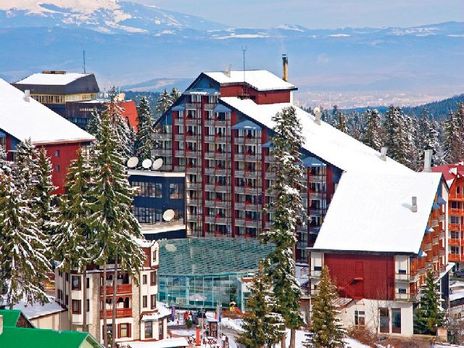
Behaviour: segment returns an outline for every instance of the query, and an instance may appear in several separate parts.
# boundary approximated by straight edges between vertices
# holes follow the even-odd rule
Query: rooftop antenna
[[[246,54],[247,48],[246,46],[242,46],[242,54],[243,72],[243,79],[244,85],[243,90],[244,98],[247,94],[246,85]]]
[[[83,51],[83,69],[85,75],[86,72],[86,54],[84,49]]]

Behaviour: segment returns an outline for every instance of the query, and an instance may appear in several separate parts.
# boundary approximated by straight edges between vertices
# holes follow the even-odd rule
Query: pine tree
[[[3,286],[6,290],[6,300],[11,310],[12,306],[22,300],[31,304],[35,302],[46,303],[48,299],[42,287],[47,278],[46,274],[50,271],[48,259],[45,255],[48,247],[46,243],[47,239],[43,233],[37,228],[37,217],[31,210],[28,199],[24,195],[23,189],[17,186],[10,172],[1,169],[0,174],[0,268],[2,275]]]
[[[133,275],[137,274],[144,260],[144,255],[136,240],[142,237],[139,224],[132,213],[131,207],[134,192],[128,183],[126,171],[124,164],[124,158],[119,151],[119,137],[113,126],[110,112],[105,112],[102,117],[101,130],[95,150],[95,156],[92,164],[93,168],[98,168],[98,173],[95,173],[94,184],[90,190],[90,194],[96,200],[91,205],[92,213],[91,218],[96,241],[98,241],[98,255],[95,259],[95,263],[103,266],[103,276],[106,282],[106,266],[109,259],[115,264],[113,280],[113,328],[115,328],[116,300],[115,294],[118,266]],[[106,309],[104,312],[104,332],[106,332]],[[106,292],[104,290],[103,303],[106,304]],[[107,338],[105,334],[104,339],[106,346]]]
[[[100,118],[108,117],[113,128],[114,128],[114,132],[118,141],[117,151],[121,153],[124,158],[130,157],[134,151],[134,147],[135,135],[132,128],[129,124],[127,118],[123,116],[123,111],[121,107],[118,103],[115,96],[115,92],[114,87],[110,93],[110,101],[106,104],[106,108]],[[97,136],[98,141],[98,136],[102,135],[101,129]],[[99,121],[103,123],[103,120]],[[100,123],[100,129],[102,126]]]
[[[337,129],[345,133],[348,133],[348,129],[347,124],[346,117],[343,113],[339,111],[338,114],[338,116]]]
[[[54,247],[56,260],[61,261],[56,267],[65,272],[76,270],[83,273],[84,284],[85,284],[87,272],[87,266],[91,264],[96,256],[98,256],[96,246],[95,236],[93,232],[92,225],[90,204],[94,201],[90,194],[94,173],[89,162],[89,156],[85,154],[82,150],[78,150],[77,157],[69,166],[66,178],[65,192],[62,197],[60,208],[60,216],[56,234],[53,238],[52,243]],[[83,302],[85,305],[87,298],[87,289],[84,285],[83,289]],[[83,317],[83,331],[87,331],[87,316]]]
[[[160,95],[157,101],[156,106],[156,112],[160,115],[164,114],[169,108],[172,104],[173,102],[172,98],[169,93],[165,90],[160,94]]]
[[[329,348],[342,347],[344,346],[343,339],[345,335],[345,331],[337,317],[337,310],[335,306],[335,301],[337,298],[337,293],[336,288],[331,281],[328,268],[325,265],[321,274],[321,278],[317,288],[319,290],[312,300],[312,310],[311,329],[313,333],[312,343],[315,348]]]
[[[53,194],[55,187],[52,182],[52,166],[45,149],[42,147],[39,151],[39,155],[37,161],[37,182],[34,188],[34,195],[35,199],[33,209],[38,219],[38,227],[46,236],[51,238],[55,228],[57,227],[56,219],[58,218],[58,212],[55,205],[55,195]]]
[[[272,201],[269,208],[273,215],[273,219],[270,231],[264,232],[259,236],[263,242],[272,242],[275,246],[275,250],[268,256],[269,266],[266,270],[271,278],[278,305],[279,311],[285,319],[286,326],[291,329],[291,348],[295,347],[295,330],[303,324],[299,309],[300,289],[295,277],[295,267],[294,254],[296,242],[296,227],[305,223],[306,217],[300,193],[303,189],[304,173],[300,155],[300,149],[303,143],[302,128],[294,107],[287,107],[275,115],[272,119],[275,124],[274,129],[273,146],[271,154],[273,159],[272,170],[277,176],[271,187]]]
[[[448,120],[444,123],[444,135],[445,161],[448,163],[456,163],[460,161],[464,160],[464,104],[460,104],[456,112],[450,113]]]
[[[405,165],[409,165],[410,154],[408,152],[409,141],[408,134],[408,126],[403,114],[399,107],[390,106],[389,109],[385,115],[384,127],[385,133],[385,144],[388,148],[389,157]]]
[[[99,128],[101,123],[101,118],[100,114],[96,108],[91,112],[91,116],[88,123],[87,127],[87,131],[94,136],[97,137],[100,132]]]
[[[135,155],[143,159],[152,158],[152,150],[154,149],[155,145],[153,125],[153,121],[148,101],[144,96],[140,102],[138,110],[138,131],[136,136],[135,147]]]
[[[36,200],[35,193],[35,187],[37,183],[38,163],[38,159],[39,155],[38,151],[32,143],[30,139],[28,139],[18,144],[17,148],[16,157],[13,174],[16,186],[23,191],[24,198],[27,199],[32,206]]]
[[[250,286],[250,295],[247,301],[247,313],[243,320],[243,326],[244,332],[240,334],[237,341],[241,344],[248,348],[271,347],[280,341],[285,332],[285,324],[281,315],[276,312],[277,304],[272,289],[272,284],[270,279],[264,272],[261,261],[257,273],[256,273]]]
[[[435,121],[431,119],[430,115],[425,108],[420,117],[417,121],[418,124],[417,129],[416,148],[418,149],[419,158],[419,162],[420,166],[416,169],[420,170],[422,166],[424,159],[424,150],[430,149],[433,150],[432,165],[439,164],[438,156],[440,151],[439,134],[436,123]]]
[[[363,143],[378,151],[381,149],[383,143],[382,134],[382,130],[380,120],[380,115],[376,109],[368,109],[366,112],[366,129],[363,135],[362,139]]]
[[[175,87],[171,89],[170,96],[170,103],[169,107],[176,102],[179,97],[181,96],[181,92],[177,89]]]
[[[435,335],[438,327],[442,326],[444,322],[444,311],[440,304],[440,296],[437,290],[433,273],[430,269],[427,273],[425,281],[425,286],[421,291],[419,304],[415,311],[414,316],[415,316],[414,321],[415,330],[417,333]]]

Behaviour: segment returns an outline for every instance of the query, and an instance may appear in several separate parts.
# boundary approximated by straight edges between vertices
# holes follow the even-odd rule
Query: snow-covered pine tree
[[[53,194],[55,187],[52,182],[52,166],[45,149],[42,147],[39,151],[39,155],[37,161],[37,182],[34,188],[34,195],[35,199],[33,209],[34,213],[37,215],[38,221],[38,228],[50,239],[57,225],[58,211],[56,206],[55,195]]]
[[[277,313],[277,305],[272,288],[272,283],[268,276],[264,272],[264,265],[260,262],[258,269],[250,285],[250,295],[247,301],[247,312],[244,318],[242,327],[245,331],[240,334],[237,341],[241,344],[248,348],[272,347],[274,344],[278,343],[285,334],[285,324],[281,314]]]
[[[338,111],[337,129],[345,133],[348,133],[348,129],[347,124],[346,117],[342,112]]]
[[[464,104],[460,104],[455,112],[450,113],[448,118],[445,122],[444,127],[444,150],[445,159],[446,163],[456,163],[460,161],[464,160]]]
[[[139,224],[133,214],[131,209],[134,191],[130,186],[127,177],[124,158],[119,151],[119,138],[111,119],[111,113],[107,112],[102,115],[101,130],[95,150],[95,156],[92,162],[92,167],[99,170],[94,176],[94,183],[89,191],[95,201],[91,203],[92,215],[92,225],[97,243],[98,255],[94,261],[99,265],[103,265],[104,277],[106,281],[106,266],[109,259],[115,264],[113,282],[117,281],[117,271],[119,266],[125,271],[133,275],[137,274],[144,260],[144,254],[136,240],[142,237]],[[113,297],[113,328],[115,328],[116,300],[114,292]],[[104,332],[106,332],[106,313],[104,319]],[[103,303],[106,304],[106,291],[104,291]],[[105,344],[107,344],[107,338],[105,334]],[[114,282],[113,287],[115,292],[116,286]]]
[[[279,311],[283,316],[287,327],[291,329],[290,347],[295,348],[295,330],[303,324],[299,311],[300,289],[295,277],[295,269],[294,252],[297,239],[296,234],[297,226],[306,223],[306,216],[301,196],[304,179],[304,171],[300,156],[300,150],[304,141],[301,124],[293,107],[287,107],[278,112],[272,119],[275,124],[273,130],[275,134],[272,139],[273,145],[271,152],[272,160],[272,171],[277,175],[271,186],[272,200],[268,209],[274,215],[270,230],[262,233],[260,237],[263,242],[272,242],[275,246],[274,251],[268,256],[269,266],[266,270],[271,278],[278,305]]]
[[[87,125],[87,131],[91,134],[96,137],[99,133],[100,132],[99,129],[101,122],[101,118],[100,114],[96,108],[91,112],[91,116]]]
[[[440,164],[438,157],[440,149],[439,140],[439,133],[436,122],[431,118],[429,112],[425,108],[418,120],[416,146],[418,150],[419,158],[419,162],[422,166],[424,159],[424,150],[429,149],[433,150],[432,165]],[[419,171],[422,168],[418,168]]]
[[[363,143],[378,151],[381,149],[383,142],[382,135],[382,131],[379,112],[375,109],[368,109],[366,112],[366,128],[363,135],[362,139]]]
[[[335,306],[335,301],[338,296],[335,285],[331,281],[328,268],[324,266],[321,273],[321,278],[317,288],[317,293],[312,299],[311,331],[313,332],[312,343],[315,348],[330,348],[343,347],[344,345],[343,339],[345,335],[345,331],[337,317],[338,312]]]
[[[443,326],[445,313],[440,304],[440,296],[437,289],[433,272],[430,269],[427,273],[425,281],[425,287],[421,291],[419,304],[414,313],[414,323],[416,333],[424,334],[435,335],[438,327]]]
[[[38,159],[39,155],[38,151],[32,143],[30,139],[28,139],[18,144],[17,149],[13,175],[16,186],[23,191],[24,198],[27,199],[32,206],[36,199],[35,194],[35,187],[37,183],[38,163]]]
[[[81,148],[77,154],[77,158],[69,166],[66,178],[65,193],[61,196],[60,215],[59,215],[57,232],[51,241],[55,251],[55,259],[60,261],[57,268],[65,272],[76,270],[83,273],[83,279],[86,279],[86,275],[87,265],[91,264],[98,255],[95,241],[92,226],[91,213],[90,204],[94,201],[90,193],[94,172],[89,163],[89,156],[84,153]],[[83,331],[87,331],[87,316],[83,317]],[[85,305],[87,298],[87,289],[84,285],[83,302]]]
[[[410,168],[414,170],[419,171],[423,168],[423,162],[421,159],[421,155],[424,151],[417,147],[418,128],[417,123],[417,119],[403,114],[403,118],[406,131],[406,152],[409,156],[404,164]]]
[[[44,290],[44,282],[48,279],[46,274],[50,271],[48,258],[45,256],[48,248],[46,236],[37,228],[37,216],[31,211],[29,199],[25,197],[24,190],[16,185],[11,173],[6,169],[0,171],[0,269],[2,273],[1,281],[6,289],[6,301],[10,309],[19,301],[24,300],[28,303],[38,302],[42,303],[49,302]]]
[[[165,112],[166,112],[172,104],[172,99],[169,93],[165,90],[160,94],[160,95],[157,101],[156,106],[156,111],[160,117]]]
[[[405,165],[409,165],[410,154],[408,152],[409,140],[407,131],[408,127],[407,123],[401,110],[399,107],[390,106],[385,115],[384,125],[385,135],[385,144],[388,148],[388,155],[393,159]]]
[[[136,136],[135,147],[135,155],[143,159],[152,158],[152,151],[155,146],[154,133],[153,124],[153,120],[148,100],[144,97],[142,97],[138,109],[138,131]]]
[[[133,153],[134,149],[133,148],[135,139],[135,135],[133,130],[131,126],[129,125],[128,120],[123,114],[123,110],[116,100],[116,93],[114,87],[110,93],[110,101],[106,105],[105,109],[100,117],[102,123],[104,117],[108,117],[113,127],[118,140],[118,145],[117,150],[126,158],[130,157]],[[101,129],[97,136],[97,140],[102,140],[98,138],[102,134]],[[102,126],[100,123],[100,129]]]
[[[170,96],[170,103],[169,107],[176,102],[179,97],[181,96],[181,92],[177,89],[175,87],[171,89]]]

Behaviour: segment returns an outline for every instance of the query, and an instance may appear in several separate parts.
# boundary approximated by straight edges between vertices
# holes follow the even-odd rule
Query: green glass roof
[[[15,327],[21,314],[21,311],[19,310],[0,310],[0,315],[4,316],[3,317],[3,324],[4,326]]]
[[[4,327],[4,331],[0,336],[0,347],[10,348],[28,348],[32,347],[39,348],[78,348],[84,345],[82,344],[87,341],[88,333],[72,331],[58,331],[42,329],[9,327]]]
[[[160,264],[159,275],[214,275],[252,271],[257,269],[258,261],[264,258],[273,250],[273,246],[269,244],[262,244],[255,239],[233,238],[189,238],[185,239],[173,239],[160,241]]]

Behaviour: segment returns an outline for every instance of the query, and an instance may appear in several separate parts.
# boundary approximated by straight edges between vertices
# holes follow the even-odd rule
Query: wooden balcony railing
[[[117,308],[116,311],[116,316],[117,318],[128,317],[132,317],[132,308]],[[112,309],[107,309],[106,312],[106,318],[111,318],[112,316]],[[103,311],[100,311],[100,316],[103,317]]]
[[[117,285],[116,292],[118,295],[121,294],[132,294],[132,285],[130,284],[119,284],[121,285]],[[112,295],[113,293],[113,287],[111,286],[106,286],[106,294],[108,295]],[[103,287],[101,287],[100,290],[100,294],[103,294]]]

